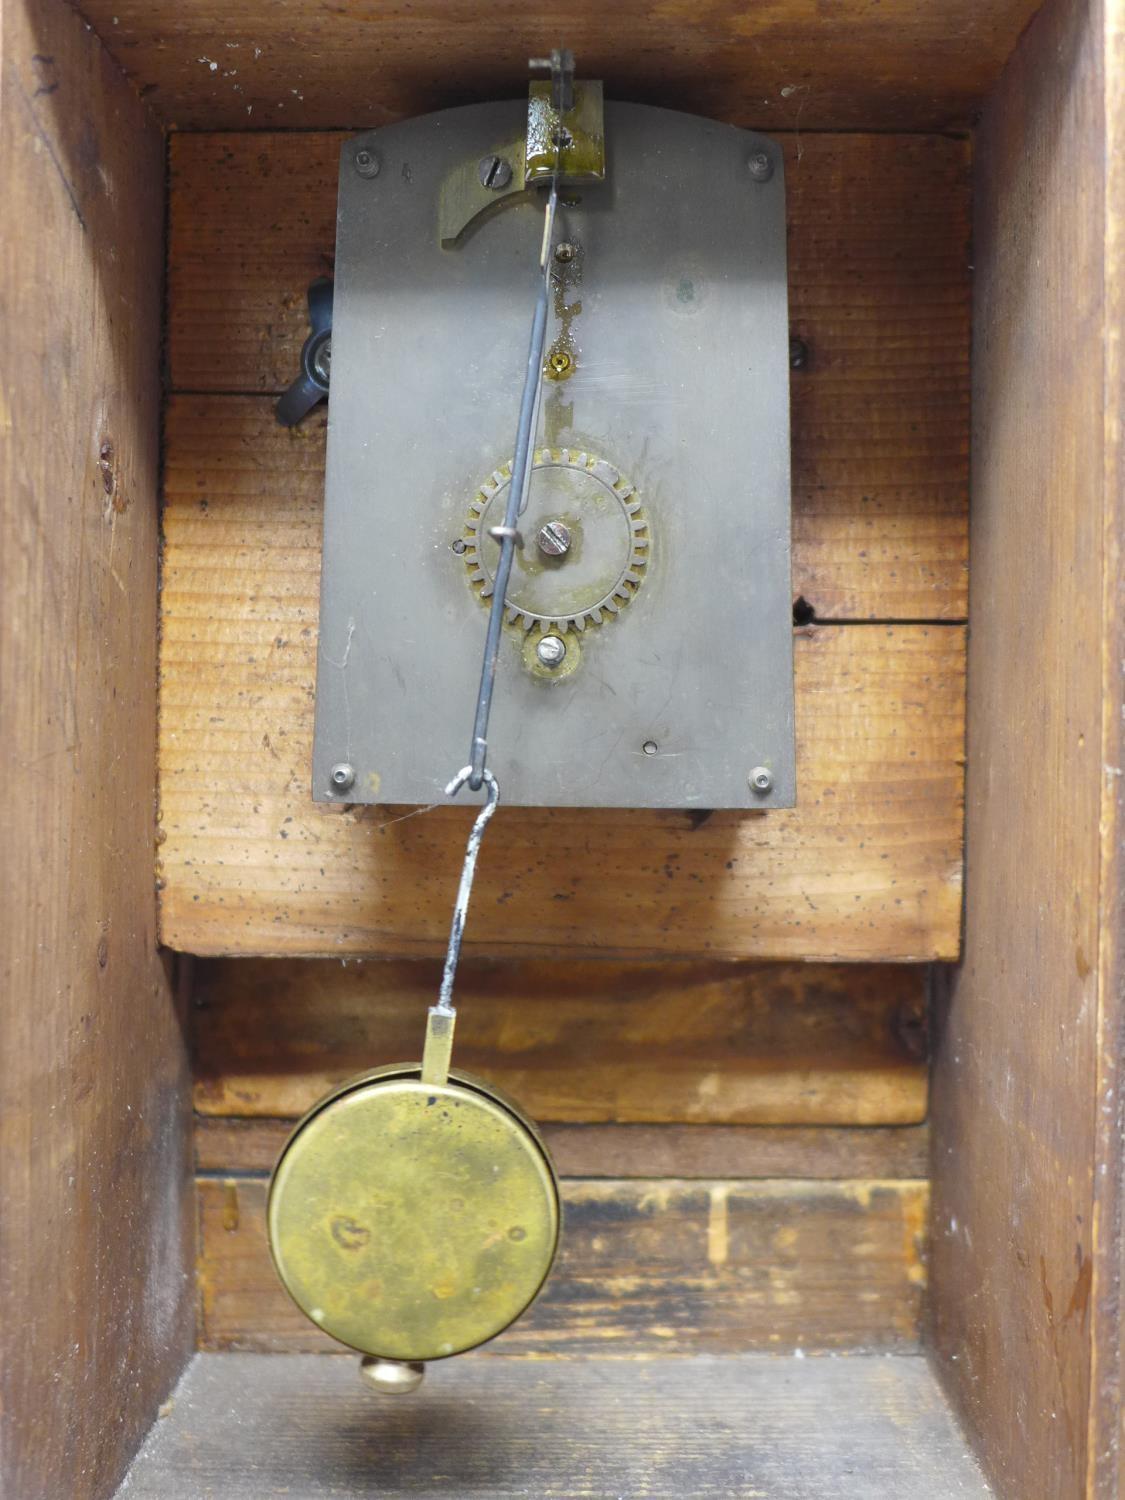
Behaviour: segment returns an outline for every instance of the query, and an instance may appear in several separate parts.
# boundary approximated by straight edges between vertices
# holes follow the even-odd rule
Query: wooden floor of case
[[[529,1361],[470,1356],[431,1366],[421,1392],[411,1397],[378,1397],[360,1384],[354,1359],[345,1356],[205,1354],[196,1356],[118,1493],[129,1500],[257,1500],[389,1496],[547,1500],[707,1500],[717,1496],[769,1500],[847,1500],[980,1500],[991,1495],[925,1360],[918,1356],[811,1358],[769,1356]]]

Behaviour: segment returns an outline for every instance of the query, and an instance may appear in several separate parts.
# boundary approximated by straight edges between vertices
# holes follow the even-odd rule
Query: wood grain
[[[924,1243],[929,1191],[925,1182],[570,1182],[563,1183],[564,1227],[559,1261],[543,1295],[522,1319],[487,1348],[496,1355],[640,1354],[845,1349],[909,1350],[916,1347],[925,1276]],[[271,1264],[265,1232],[266,1183],[260,1179],[199,1180],[199,1250],[200,1347],[274,1352],[326,1350],[337,1346],[304,1318],[282,1289]]]
[[[926,1116],[925,976],[919,967],[577,962],[467,961],[459,973],[457,1065],[509,1091],[536,1120],[862,1125],[916,1123]],[[441,961],[353,963],[230,959],[196,965],[194,1028],[195,1105],[203,1114],[297,1117],[334,1085],[374,1065],[418,1057],[425,1014],[440,986]]]
[[[380,813],[319,809],[308,799],[323,472],[323,412],[292,433],[277,429],[267,399],[211,394],[176,396],[168,410],[162,664],[162,934],[170,945],[201,953],[428,953],[438,949],[465,817],[446,809],[402,823]],[[767,818],[720,814],[698,829],[680,815],[504,813],[497,820],[470,930],[480,951],[545,952],[923,959],[957,952],[963,635],[960,630],[902,626],[865,632],[810,631],[797,642],[801,808]],[[925,138],[819,138],[791,145],[794,305],[814,356],[795,404],[797,587],[820,616],[957,618],[964,612],[967,353],[966,150],[962,143]],[[303,287],[331,258],[337,136],[179,137],[173,146],[170,336],[173,382],[270,391],[288,379],[304,332]]]
[[[886,136],[786,137],[792,326],[810,345],[810,363],[792,379],[794,589],[820,618],[959,619],[966,614],[969,360],[969,157],[966,142],[932,137]],[[188,135],[172,139],[168,335],[173,388],[199,392],[278,392],[292,380],[307,331],[304,290],[312,278],[332,271],[340,135]],[[208,437],[216,409],[204,402],[183,411],[178,427],[197,426],[196,443],[169,453],[170,464],[190,469],[174,487],[212,489],[218,476]],[[321,497],[323,449],[316,440],[288,450],[301,489],[312,501]],[[268,432],[270,413],[240,408],[245,424],[241,469]]]
[[[478,954],[662,955],[916,961],[957,955],[959,941],[964,632],[958,627],[817,628],[801,634],[796,651],[797,751],[801,807],[764,816],[719,813],[702,823],[688,814],[500,809],[478,872],[467,948]],[[471,816],[467,809],[440,808],[405,819],[403,809],[344,809],[311,803],[308,790],[313,708],[315,575],[267,562],[249,579],[240,549],[219,548],[214,588],[200,589],[176,555],[170,515],[163,606],[161,829],[162,937],[170,946],[201,954],[432,955],[444,950],[448,912]],[[285,517],[262,515],[262,536],[284,537]]]
[[[1118,1323],[1120,1136],[1120,812],[1122,688],[1119,449],[1113,448],[1121,411],[1121,386],[1107,387],[1103,337],[1119,359],[1120,303],[1105,303],[1106,276],[1120,280],[1120,243],[1107,255],[1104,14],[1102,5],[1053,0],[1030,27],[986,112],[977,145],[976,253],[967,921],[965,959],[941,1011],[935,1073],[934,1342],[942,1370],[1001,1495],[1059,1500],[1116,1495],[1119,1402]]]
[[[476,1354],[430,1366],[423,1388],[411,1399],[374,1404],[349,1357],[199,1355],[130,1474],[128,1500],[257,1500],[280,1493],[290,1500],[369,1500],[373,1494],[435,1500],[573,1500],[577,1497],[643,1497],[647,1500],[743,1500],[768,1496],[770,1500],[988,1500],[989,1493],[925,1361],[917,1356],[800,1360],[758,1355],[630,1361],[596,1357],[577,1362],[498,1361]]]
[[[1091,1302],[1091,1405],[1086,1481],[1095,1500],[1116,1500],[1125,1493],[1125,1445],[1121,1415],[1125,1407],[1125,1156],[1125,1092],[1120,1085],[1125,1012],[1125,774],[1125,741],[1121,663],[1125,661],[1125,611],[1122,607],[1122,581],[1125,577],[1125,5],[1121,0],[1104,0],[1105,198],[1104,316],[1105,380],[1104,431],[1105,486],[1102,513],[1102,761],[1098,976],[1098,1071],[1096,1091],[1094,1262]]]
[[[188,1083],[185,1053],[170,984],[156,949],[152,864],[155,754],[155,647],[164,153],[160,133],[79,16],[57,0],[9,0],[4,4],[0,92],[0,372],[0,759],[4,784],[0,889],[0,1056],[0,1320],[6,1335],[0,1382],[0,1491],[19,1500],[99,1500],[112,1491],[189,1352],[191,1339]]]
[[[540,1127],[560,1176],[582,1178],[803,1178],[807,1179],[868,1178],[925,1178],[929,1169],[929,1125],[847,1127],[545,1124]],[[197,1115],[194,1133],[197,1172],[230,1177],[271,1172],[294,1125],[293,1119]]]
[[[924,0],[841,0],[826,11],[821,0],[777,0],[751,10],[730,0],[691,4],[684,0],[625,0],[612,8],[585,0],[566,11],[566,44],[577,53],[580,76],[603,78],[609,96],[672,105],[740,123],[790,129],[944,129],[967,124],[1036,7],[1037,0],[951,0],[938,8]],[[541,3],[482,6],[470,0],[420,0],[374,5],[368,0],[339,0],[329,8],[278,7],[267,0],[230,0],[220,9],[197,0],[86,0],[88,18],[166,122],[193,129],[376,125],[457,102],[520,95],[526,90],[528,56],[539,55],[558,30],[558,15]]]

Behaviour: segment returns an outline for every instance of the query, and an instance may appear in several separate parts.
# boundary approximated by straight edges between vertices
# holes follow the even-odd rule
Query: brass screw
[[[549,370],[557,377],[563,377],[569,374],[573,367],[573,361],[571,355],[563,350],[556,350],[551,353],[548,359]]]

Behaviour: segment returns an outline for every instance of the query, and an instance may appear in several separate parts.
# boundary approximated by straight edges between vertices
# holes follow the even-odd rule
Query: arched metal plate
[[[537,670],[520,620],[506,628],[489,738],[489,760],[507,804],[695,808],[778,808],[794,804],[787,302],[784,177],[780,148],[756,134],[660,108],[606,103],[606,181],[564,191],[556,237],[576,251],[558,270],[549,348],[559,357],[545,386],[537,447],[586,454],[629,478],[650,526],[643,584],[598,623],[567,632],[570,670]],[[511,458],[533,301],[542,216],[537,191],[515,195],[445,250],[438,231],[442,189],[459,171],[521,136],[527,105],[519,100],[460,108],[367,133],[344,146],[341,164],[313,791],[323,801],[414,803],[437,801],[453,770],[466,762],[487,614],[464,561],[465,525],[483,481]],[[328,775],[342,761],[355,769],[354,783],[334,793]],[[362,147],[378,156],[378,175],[359,175],[353,154]],[[749,163],[765,151],[773,171],[765,182]],[[750,785],[751,770],[769,769],[768,791]]]

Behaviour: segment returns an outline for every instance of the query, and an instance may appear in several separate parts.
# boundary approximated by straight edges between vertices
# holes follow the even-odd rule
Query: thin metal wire
[[[530,479],[534,432],[539,410],[538,394],[542,378],[545,340],[549,303],[549,278],[545,273],[540,279],[532,326],[511,477],[503,525],[493,529],[500,542],[500,555],[494,582],[470,752],[470,788],[477,791],[482,784],[487,753],[487,736],[508,586],[513,565],[517,534],[516,526]],[[552,181],[551,200],[557,197],[557,187]]]
[[[455,1014],[452,997],[475,870],[483,834],[500,800],[497,779],[486,769],[487,735],[507,593],[516,544],[522,544],[516,524],[526,505],[530,483],[534,440],[540,413],[544,351],[551,288],[550,271],[562,159],[562,110],[572,104],[573,57],[569,52],[552,53],[551,62],[555,107],[559,114],[555,140],[555,162],[545,212],[539,259],[539,283],[532,324],[512,469],[503,525],[491,528],[490,535],[500,543],[500,557],[494,582],[469,761],[445,788],[446,797],[453,797],[467,784],[474,791],[487,787],[487,799],[470,830],[453,914],[438,1002],[430,1016],[451,1017]]]
[[[540,411],[545,341],[551,290],[550,268],[557,210],[563,134],[560,114],[555,139],[555,160],[545,212],[539,259],[539,283],[532,324],[511,476],[503,526],[491,528],[491,536],[500,543],[500,551],[492,597],[470,750],[469,787],[476,792],[483,784],[487,754],[487,737],[507,594],[516,545],[521,540],[515,526],[528,501],[534,446]],[[552,55],[553,78],[558,66],[573,68],[572,54],[559,52]]]
[[[452,1015],[454,1011],[452,996],[469,902],[483,833],[499,802],[499,787],[493,774],[485,769],[482,778],[487,788],[488,798],[474,822],[469,835],[456,901],[454,906],[449,940],[438,1001],[434,1011],[444,1015]],[[453,797],[471,780],[472,766],[465,766],[445,789],[446,797]]]

